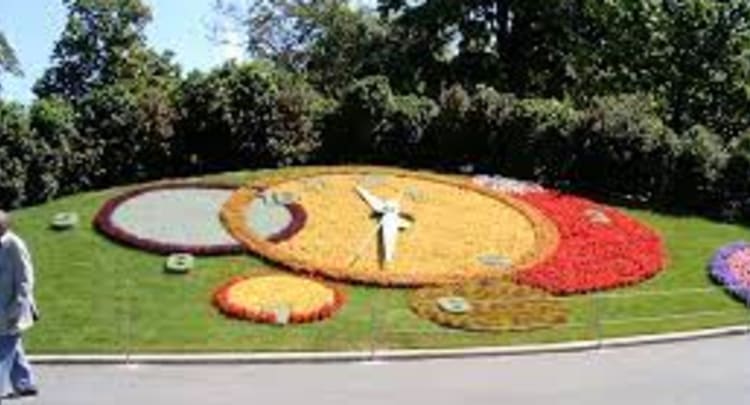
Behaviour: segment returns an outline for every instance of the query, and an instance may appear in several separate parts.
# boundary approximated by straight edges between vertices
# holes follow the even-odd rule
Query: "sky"
[[[231,58],[240,59],[245,57],[241,42],[242,34],[239,27],[233,26],[229,20],[217,20],[217,15],[213,10],[214,0],[142,0],[152,7],[153,20],[145,30],[149,44],[159,51],[169,49],[175,52],[175,59],[187,72],[194,69],[205,70],[218,65]],[[18,78],[5,74],[2,78],[2,97],[27,104],[33,100],[32,86],[50,63],[50,57],[55,43],[65,25],[66,11],[62,4],[62,0],[0,0],[0,28],[14,48],[24,73],[23,77]],[[220,44],[212,37],[210,27],[217,22],[225,25]],[[375,0],[353,0],[354,3],[372,5]]]

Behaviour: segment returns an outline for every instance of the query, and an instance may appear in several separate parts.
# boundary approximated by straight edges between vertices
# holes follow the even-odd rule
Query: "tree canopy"
[[[151,20],[151,9],[140,0],[62,0],[68,10],[67,23],[60,38],[55,45],[52,57],[52,66],[46,70],[34,87],[34,91],[38,97],[57,95],[71,101],[76,102],[96,88],[112,85],[125,80],[149,80],[170,73],[176,68],[170,64],[170,54],[159,55],[147,46],[144,31],[145,27]]]
[[[0,79],[3,73],[9,73],[13,75],[21,75],[22,73],[19,62],[16,56],[15,51],[7,39],[2,31],[0,31]],[[0,81],[0,91],[2,88],[2,84]]]

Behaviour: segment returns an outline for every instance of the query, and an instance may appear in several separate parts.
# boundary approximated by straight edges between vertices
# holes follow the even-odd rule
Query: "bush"
[[[510,115],[518,101],[515,95],[508,93],[498,93],[494,88],[480,85],[472,96],[469,109],[466,113],[466,127],[462,137],[469,146],[469,154],[475,156],[486,154],[488,147],[492,156],[496,156],[502,151],[503,139],[505,135],[504,128]]]
[[[502,173],[523,178],[530,178],[547,182],[559,181],[567,175],[571,156],[574,152],[571,139],[573,133],[580,127],[581,115],[572,105],[553,99],[525,99],[514,103],[507,116],[493,145],[494,160]]]
[[[30,109],[30,123],[37,146],[30,171],[38,174],[38,179],[31,179],[27,187],[29,194],[37,196],[37,201],[43,201],[57,194],[66,194],[89,188],[93,182],[91,175],[100,164],[88,141],[80,135],[76,127],[76,116],[72,106],[62,99],[56,97],[37,99]]]
[[[728,155],[726,148],[720,136],[714,133],[705,127],[697,125],[693,127],[684,133],[680,138],[678,154],[676,162],[676,175],[672,177],[671,205],[677,207],[708,210],[713,208],[718,196],[718,181],[727,163]]]
[[[388,80],[382,76],[374,76],[359,80],[347,88],[337,109],[326,118],[324,145],[324,156],[328,162],[338,163],[346,161],[411,165],[427,158],[427,154],[422,148],[423,142],[431,122],[438,112],[438,106],[430,99],[413,95],[397,96],[392,93]]]
[[[379,128],[375,141],[377,154],[382,162],[399,164],[403,166],[415,165],[429,158],[421,147],[426,133],[432,121],[438,113],[438,107],[435,102],[430,99],[413,95],[407,96],[397,96],[393,98],[393,102],[384,122]]]
[[[326,131],[324,141],[324,153],[327,161],[332,162],[356,161],[360,162],[378,160],[379,156],[376,156],[378,134],[382,131],[387,119],[389,112],[393,110],[394,97],[387,79],[382,76],[373,76],[356,81],[346,89],[338,107],[335,112],[329,115],[326,120]]]
[[[169,175],[172,165],[170,161],[175,111],[171,100],[164,90],[157,87],[145,88],[130,86],[126,83],[97,89],[82,99],[78,106],[79,111],[78,126],[82,134],[90,142],[90,150],[86,155],[101,163],[94,170],[92,176],[97,186],[105,186]]]
[[[732,142],[729,147],[729,158],[721,174],[721,178],[719,181],[721,200],[721,214],[723,218],[734,221],[741,220],[746,222],[750,220],[750,182],[747,180],[750,179],[750,130],[748,130]]]
[[[482,165],[488,163],[493,156],[502,154],[502,139],[503,129],[510,111],[517,100],[514,95],[497,93],[492,87],[478,86],[473,94],[469,94],[461,85],[454,85],[441,93],[440,100],[440,109],[429,132],[425,145],[436,164],[443,166],[453,167],[464,164]]]
[[[471,98],[467,91],[460,85],[456,84],[445,90],[441,93],[439,101],[439,111],[423,144],[424,154],[437,164],[437,162],[450,166],[461,164],[465,160],[471,160],[471,156],[475,157],[480,151],[473,147],[474,143],[469,142],[464,133],[467,123],[466,115],[471,105]]]
[[[574,148],[578,156],[559,155],[574,161],[573,175],[579,184],[590,189],[631,198],[646,200],[664,197],[670,180],[674,174],[674,166],[678,148],[677,136],[663,123],[658,112],[658,106],[650,96],[639,94],[593,98],[585,112],[585,126],[576,137]]]
[[[261,166],[257,153],[265,141],[265,128],[273,116],[274,102],[272,93],[277,87],[268,71],[255,64],[241,65],[228,64],[207,74],[194,72],[182,83],[180,117],[181,153],[193,167],[190,171],[199,173]]]
[[[27,115],[22,106],[14,103],[5,103],[0,100],[0,208],[7,209],[18,207],[23,203],[26,197],[25,187],[28,171],[28,162],[33,152]]]
[[[315,157],[322,144],[321,129],[323,117],[333,109],[332,103],[304,84],[297,85],[287,85],[275,95],[273,117],[269,125],[266,146],[269,160],[278,166],[285,166],[297,163],[307,163]]]
[[[207,74],[193,72],[181,85],[180,121],[179,128],[180,135],[179,147],[188,171],[197,173],[264,166],[276,166],[309,161],[320,146],[319,120],[324,111],[329,109],[327,101],[297,77],[259,63],[240,65],[228,64]]]

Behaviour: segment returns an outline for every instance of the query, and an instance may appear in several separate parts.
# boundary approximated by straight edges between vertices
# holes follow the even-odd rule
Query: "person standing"
[[[23,240],[16,235],[10,228],[10,215],[0,209],[0,397],[33,396],[37,394],[37,389],[34,376],[24,350],[22,340],[22,333],[30,328],[38,318],[38,313],[33,295],[34,281],[34,271],[30,254]]]

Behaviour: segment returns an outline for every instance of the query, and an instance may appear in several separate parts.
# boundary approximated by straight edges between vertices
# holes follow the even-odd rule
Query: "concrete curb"
[[[258,364],[331,363],[380,361],[397,361],[523,355],[551,353],[579,352],[592,350],[678,342],[718,337],[750,334],[750,324],[692,331],[652,335],[642,335],[629,337],[547,344],[494,347],[481,347],[462,349],[427,349],[335,352],[287,352],[241,353],[173,354],[111,354],[30,355],[32,362],[39,365],[116,365],[139,364],[174,365],[207,364]]]

